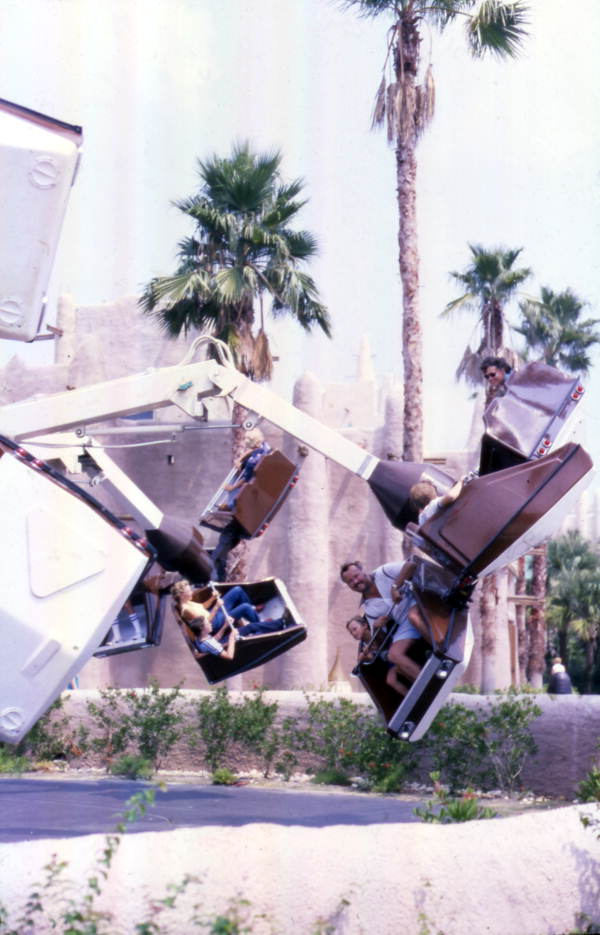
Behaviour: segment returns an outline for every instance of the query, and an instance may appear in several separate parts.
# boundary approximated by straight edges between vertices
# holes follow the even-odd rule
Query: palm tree
[[[600,575],[582,572],[581,576],[582,602],[583,613],[581,617],[572,621],[571,625],[574,632],[584,643],[585,656],[584,677],[584,692],[592,694],[593,688],[594,671],[600,634]]]
[[[191,328],[212,334],[229,344],[238,367],[244,374],[258,381],[271,378],[272,360],[264,327],[263,301],[268,297],[274,317],[289,312],[307,332],[317,325],[330,337],[331,327],[327,310],[320,302],[314,281],[304,270],[304,264],[316,254],[317,244],[311,233],[289,227],[306,201],[298,199],[304,185],[300,179],[284,184],[279,171],[281,156],[279,152],[256,154],[251,151],[247,142],[234,147],[230,157],[213,156],[197,163],[201,184],[198,194],[174,203],[196,225],[195,233],[179,242],[179,265],[174,275],[155,278],[147,286],[140,300],[143,309],[155,315],[169,335],[175,337]],[[259,313],[259,326],[255,331],[257,305]]]
[[[562,535],[550,541],[548,545],[548,574],[551,579],[556,577],[564,570],[594,570],[600,568],[600,558],[592,546],[589,540],[585,539],[578,530],[570,530]]]
[[[547,555],[547,574],[549,601],[547,609],[548,621],[557,632],[559,653],[566,665],[568,661],[568,635],[570,623],[580,617],[579,594],[580,590],[576,579],[583,573],[600,574],[600,558],[590,543],[577,531],[572,530],[548,542]]]
[[[600,334],[596,328],[600,323],[599,319],[580,320],[580,316],[585,305],[570,288],[556,294],[550,287],[542,286],[539,300],[529,299],[519,304],[523,321],[513,329],[525,338],[524,356],[528,359],[539,357],[551,366],[558,367],[571,374],[588,373],[591,366],[591,361],[588,351],[595,344],[600,343]]]
[[[600,322],[596,319],[579,319],[585,305],[570,288],[556,294],[550,287],[542,287],[539,300],[527,299],[519,304],[522,320],[514,330],[525,338],[523,357],[541,359],[549,365],[559,367],[575,376],[589,371],[592,363],[587,349],[600,342],[597,326]],[[544,664],[546,633],[546,619],[544,602],[547,583],[547,548],[545,544],[533,552],[532,590],[536,600],[532,607],[529,620],[530,632],[528,670],[529,681],[537,687],[541,686]],[[566,634],[562,648],[566,651]],[[567,631],[559,627],[559,633]]]
[[[225,342],[231,350],[237,367],[251,379],[261,381],[271,378],[273,361],[265,328],[264,307],[266,300],[274,317],[289,313],[307,332],[316,326],[331,337],[331,323],[326,307],[320,302],[317,287],[304,266],[317,252],[316,240],[311,233],[291,226],[305,202],[301,197],[303,181],[284,182],[280,176],[281,153],[254,153],[247,142],[235,145],[229,157],[213,156],[197,163],[200,183],[198,193],[174,203],[195,225],[194,233],[178,244],[178,265],[174,275],[154,278],[146,287],[140,301],[143,310],[155,316],[164,330],[173,338],[193,328],[211,334]],[[244,446],[242,409],[236,405],[233,412],[233,459],[238,460]],[[238,574],[244,573],[238,559]]]
[[[571,566],[569,558],[560,557],[561,563],[550,579],[550,600],[548,616],[557,629],[565,648],[569,629],[584,644],[585,656],[585,677],[584,690],[591,693],[593,685],[593,675],[600,631],[600,561],[586,542],[584,548],[575,558],[581,561]]]
[[[421,45],[423,28],[430,25],[443,30],[452,22],[461,18],[465,25],[467,43],[472,54],[477,58],[489,52],[500,57],[516,56],[525,36],[527,5],[522,1],[484,0],[473,13],[475,0],[337,0],[343,8],[355,8],[365,17],[387,16],[392,20],[387,35],[387,52],[384,63],[382,80],[376,96],[373,118],[374,127],[386,123],[389,142],[395,145],[399,228],[399,265],[403,294],[404,434],[403,459],[409,461],[422,461],[422,338],[418,303],[419,281],[419,259],[416,216],[417,144],[420,136],[432,118],[434,111],[435,90],[431,65],[421,75]]]
[[[465,290],[460,296],[448,303],[442,314],[449,315],[458,310],[474,310],[478,317],[479,340],[475,351],[468,345],[456,372],[457,379],[463,378],[472,385],[480,385],[484,382],[480,367],[481,361],[488,355],[503,356],[514,365],[514,355],[504,345],[505,319],[505,308],[522,284],[531,274],[531,269],[514,266],[523,248],[508,248],[500,246],[488,249],[480,245],[469,245],[472,260],[463,272],[451,272],[451,277]],[[482,675],[482,691],[488,691],[496,688],[494,667],[499,596],[498,575],[490,575],[482,581],[479,593],[479,604],[481,635]],[[491,389],[486,387],[486,405],[491,399]]]
[[[450,276],[465,289],[464,293],[447,304],[442,315],[449,315],[458,310],[475,311],[478,315],[479,337],[476,351],[467,346],[456,372],[457,379],[463,378],[470,384],[476,386],[484,383],[480,368],[481,361],[486,355],[503,356],[512,364],[516,363],[514,352],[504,345],[506,316],[505,308],[531,273],[531,269],[527,267],[515,268],[515,264],[523,248],[507,248],[500,246],[488,249],[480,245],[469,245],[472,259],[468,267],[462,272],[451,272]]]

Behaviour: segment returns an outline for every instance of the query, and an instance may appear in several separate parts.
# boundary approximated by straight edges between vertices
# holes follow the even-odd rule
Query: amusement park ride
[[[244,426],[252,429],[262,417],[366,481],[391,523],[406,534],[414,549],[406,574],[430,637],[418,642],[420,673],[403,698],[386,684],[385,635],[372,660],[358,664],[355,672],[394,735],[411,741],[420,739],[468,664],[473,642],[468,607],[475,583],[538,545],[556,529],[592,478],[592,460],[582,447],[570,441],[583,389],[578,381],[542,363],[528,364],[511,376],[504,395],[493,400],[486,410],[479,468],[456,501],[419,526],[409,504],[409,490],[416,481],[430,479],[443,494],[456,480],[432,465],[382,461],[236,371],[225,347],[206,335],[194,341],[182,363],[0,407],[0,497],[5,547],[1,570],[0,622],[5,650],[0,665],[0,741],[17,744],[90,658],[159,645],[167,594],[153,593],[145,584],[151,569],[163,569],[188,578],[198,590],[211,586],[224,595],[232,584],[211,585],[212,563],[197,526],[165,515],[93,441],[88,425],[167,406],[177,406],[193,422],[205,419],[204,399],[227,396],[249,411]],[[44,296],[83,137],[80,129],[0,100],[0,180],[5,208],[0,219],[0,337],[31,342],[40,335]],[[219,530],[234,519],[241,537],[260,536],[298,480],[298,467],[277,451],[265,455],[228,516],[219,509],[228,477],[206,507],[200,523]],[[233,661],[207,655],[198,661],[210,683],[264,663],[307,637],[307,631],[282,581],[270,579],[243,585],[266,617],[288,616],[285,630],[241,638]],[[100,477],[134,520],[128,526],[89,493],[89,484],[74,483],[68,473],[84,469],[91,481]],[[51,440],[59,446],[50,465],[37,457],[37,446]],[[181,622],[181,633],[194,651],[192,635]]]

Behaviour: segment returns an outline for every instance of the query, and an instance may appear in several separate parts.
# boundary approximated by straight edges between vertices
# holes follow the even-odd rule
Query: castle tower
[[[325,688],[328,680],[327,649],[329,562],[329,490],[326,458],[312,450],[306,458],[299,482],[289,500],[287,539],[287,585],[300,613],[309,625],[308,639],[281,658],[279,687],[283,689],[301,688]],[[295,405],[318,420],[322,420],[323,387],[313,374],[306,372],[295,384],[293,401]]]

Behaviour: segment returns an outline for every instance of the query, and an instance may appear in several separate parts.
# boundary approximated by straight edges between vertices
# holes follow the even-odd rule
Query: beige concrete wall
[[[592,766],[600,764],[600,696],[551,696],[539,694],[532,697],[543,713],[532,722],[531,732],[538,748],[537,754],[527,758],[522,776],[523,788],[539,795],[570,799],[575,797],[577,788]],[[265,691],[264,702],[277,703],[278,716],[302,719],[306,710],[307,696],[303,691]],[[79,724],[92,725],[86,709],[90,700],[97,701],[98,693],[94,689],[64,692],[65,710],[74,732]],[[205,765],[201,755],[191,752],[186,742],[181,741],[169,756],[169,768],[176,770],[203,769]],[[450,696],[450,703],[458,703],[472,709],[486,709],[497,698],[457,693]],[[180,701],[184,710],[189,710],[206,692],[192,689],[187,682]],[[370,700],[365,693],[353,695],[352,700],[377,716]],[[334,702],[339,696],[334,693],[311,693],[310,697]],[[82,765],[101,765],[101,758],[92,754],[83,759]],[[233,690],[230,696],[232,703],[240,700],[243,695]],[[422,778],[427,780],[427,764],[423,764]]]
[[[100,877],[103,892],[97,906],[115,914],[115,929],[130,934],[151,902],[171,894],[167,884],[179,884],[187,873],[199,881],[178,899],[175,913],[161,913],[160,923],[170,922],[174,931],[186,932],[194,905],[203,919],[225,912],[229,900],[241,896],[251,901],[252,935],[310,935],[318,930],[344,935],[389,935],[434,932],[446,935],[561,935],[574,929],[582,912],[599,923],[597,871],[600,843],[580,822],[581,809],[573,806],[558,810],[461,825],[381,824],[359,827],[351,824],[313,828],[254,822],[240,827],[205,827],[124,836],[107,881]],[[1,897],[16,918],[30,888],[39,883],[52,854],[69,863],[62,876],[78,883],[67,891],[81,899],[87,879],[92,876],[105,841],[101,835],[70,839],[0,844]]]

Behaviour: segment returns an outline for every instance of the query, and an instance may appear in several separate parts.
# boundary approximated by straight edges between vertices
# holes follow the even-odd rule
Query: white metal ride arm
[[[91,487],[102,481],[103,491],[108,489],[134,518],[142,529],[159,528],[164,517],[163,513],[111,458],[106,451],[93,437],[87,436],[83,437],[75,432],[69,432],[37,436],[27,447],[30,454],[42,461],[49,458],[62,462],[68,474],[81,473],[80,457],[86,453],[92,458],[98,469],[98,477],[90,476]]]
[[[263,385],[255,383],[244,377],[234,369],[214,363],[210,373],[210,378],[224,393],[246,408],[264,417],[270,422],[350,471],[367,480],[380,460],[358,445],[286,401]]]
[[[376,457],[292,405],[270,390],[247,379],[232,366],[209,360],[151,370],[74,390],[10,404],[0,408],[0,433],[18,442],[48,433],[76,429],[80,436],[87,435],[87,424],[175,404],[193,418],[200,417],[201,399],[213,396],[229,396],[245,407],[257,413],[309,446],[366,480],[370,477],[378,462]]]
[[[212,362],[205,361],[193,364],[185,364],[150,370],[65,392],[24,400],[0,408],[0,433],[20,441],[50,432],[81,429],[80,435],[88,434],[85,425],[175,404],[193,417],[197,414],[197,395],[218,395],[206,372]]]

